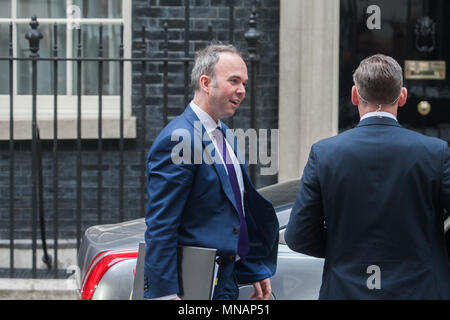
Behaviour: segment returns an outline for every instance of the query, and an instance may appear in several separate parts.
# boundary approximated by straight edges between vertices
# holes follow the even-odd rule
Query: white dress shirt
[[[375,112],[370,112],[366,114],[362,117],[360,121],[361,121],[367,118],[376,116],[387,117],[395,120],[398,121],[396,117],[392,114],[388,112],[380,111],[373,111]]]

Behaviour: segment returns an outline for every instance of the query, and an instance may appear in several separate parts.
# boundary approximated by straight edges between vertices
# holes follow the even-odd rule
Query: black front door
[[[341,0],[340,41],[340,96],[339,129],[343,131],[356,125],[359,119],[356,107],[352,106],[350,99],[351,88],[353,84],[352,75],[361,60],[368,56],[378,53],[386,54],[395,58],[404,69],[405,85],[409,92],[407,105],[399,110],[398,120],[403,126],[423,133],[430,136],[435,136],[450,142],[450,76],[448,69],[450,62],[450,7],[450,1],[446,0]]]

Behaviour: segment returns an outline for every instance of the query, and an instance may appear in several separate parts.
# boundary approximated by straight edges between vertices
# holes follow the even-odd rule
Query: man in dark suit
[[[254,287],[253,299],[268,299],[271,294],[270,277],[275,273],[278,244],[278,223],[273,206],[256,191],[247,174],[245,167],[238,157],[236,138],[220,119],[232,116],[244,98],[248,79],[246,64],[233,46],[218,45],[209,46],[197,53],[191,77],[195,94],[193,100],[183,113],[168,124],[161,132],[153,143],[147,160],[148,192],[149,199],[146,220],[147,227],[145,238],[147,247],[144,272],[144,298],[177,299],[180,292],[177,265],[177,246],[181,245],[214,248],[218,250],[219,262],[218,282],[214,292],[214,299],[237,299],[239,294],[238,283],[252,283]]]
[[[450,152],[447,142],[419,134],[401,127],[397,121],[397,109],[406,104],[407,90],[403,86],[402,69],[394,59],[383,55],[376,55],[363,60],[354,74],[355,85],[352,90],[352,103],[358,107],[361,119],[357,127],[313,145],[301,181],[299,190],[284,238],[291,249],[312,256],[325,258],[320,299],[450,299],[450,265],[448,260],[444,230],[445,209],[450,211]]]

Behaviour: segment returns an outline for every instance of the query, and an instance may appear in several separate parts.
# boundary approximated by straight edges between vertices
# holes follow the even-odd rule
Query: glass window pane
[[[0,14],[0,18],[11,18],[11,0],[0,0],[0,9],[1,7]]]
[[[73,0],[73,5],[79,6],[81,10],[81,18],[122,18],[122,0]]]
[[[40,61],[37,63],[38,69],[38,74],[37,78],[38,88],[38,94],[53,94],[53,71],[54,69],[53,62],[47,61]],[[18,94],[31,94],[31,80],[32,66],[30,61],[17,61],[18,90]],[[40,48],[39,52],[40,57],[49,57],[53,56],[53,25],[40,25],[38,29],[42,33],[43,37],[40,42]],[[19,24],[17,28],[18,42],[18,57],[29,57],[30,53],[28,40],[24,36],[30,29],[29,25]],[[58,40],[58,57],[66,57],[66,25],[57,25]],[[58,62],[58,94],[66,94],[66,62]]]
[[[17,16],[21,18],[29,18],[35,15],[38,19],[41,18],[66,18],[66,5],[65,1],[59,0],[17,0]]]
[[[103,25],[103,57],[108,58],[119,58],[120,34],[120,25]],[[82,25],[82,57],[99,57],[99,25]],[[119,95],[120,90],[119,85],[119,61],[103,62],[103,95]],[[98,95],[99,62],[83,62],[82,69],[82,75],[83,83],[82,94],[87,95]],[[78,31],[74,29],[73,34],[73,57],[77,57]],[[75,62],[73,65],[73,91],[75,95],[77,91],[77,66]]]
[[[9,34],[9,24],[0,24],[0,42],[3,45],[0,45],[0,57],[9,57],[9,41],[10,43]],[[0,60],[0,73],[2,76],[3,81],[0,81],[0,94],[9,94],[9,60]]]

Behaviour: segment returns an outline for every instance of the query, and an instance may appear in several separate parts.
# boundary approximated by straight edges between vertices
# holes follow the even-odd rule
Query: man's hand
[[[270,278],[269,278],[253,283],[254,291],[254,292],[250,297],[250,299],[263,300],[267,300],[270,298],[272,291],[271,287]]]

